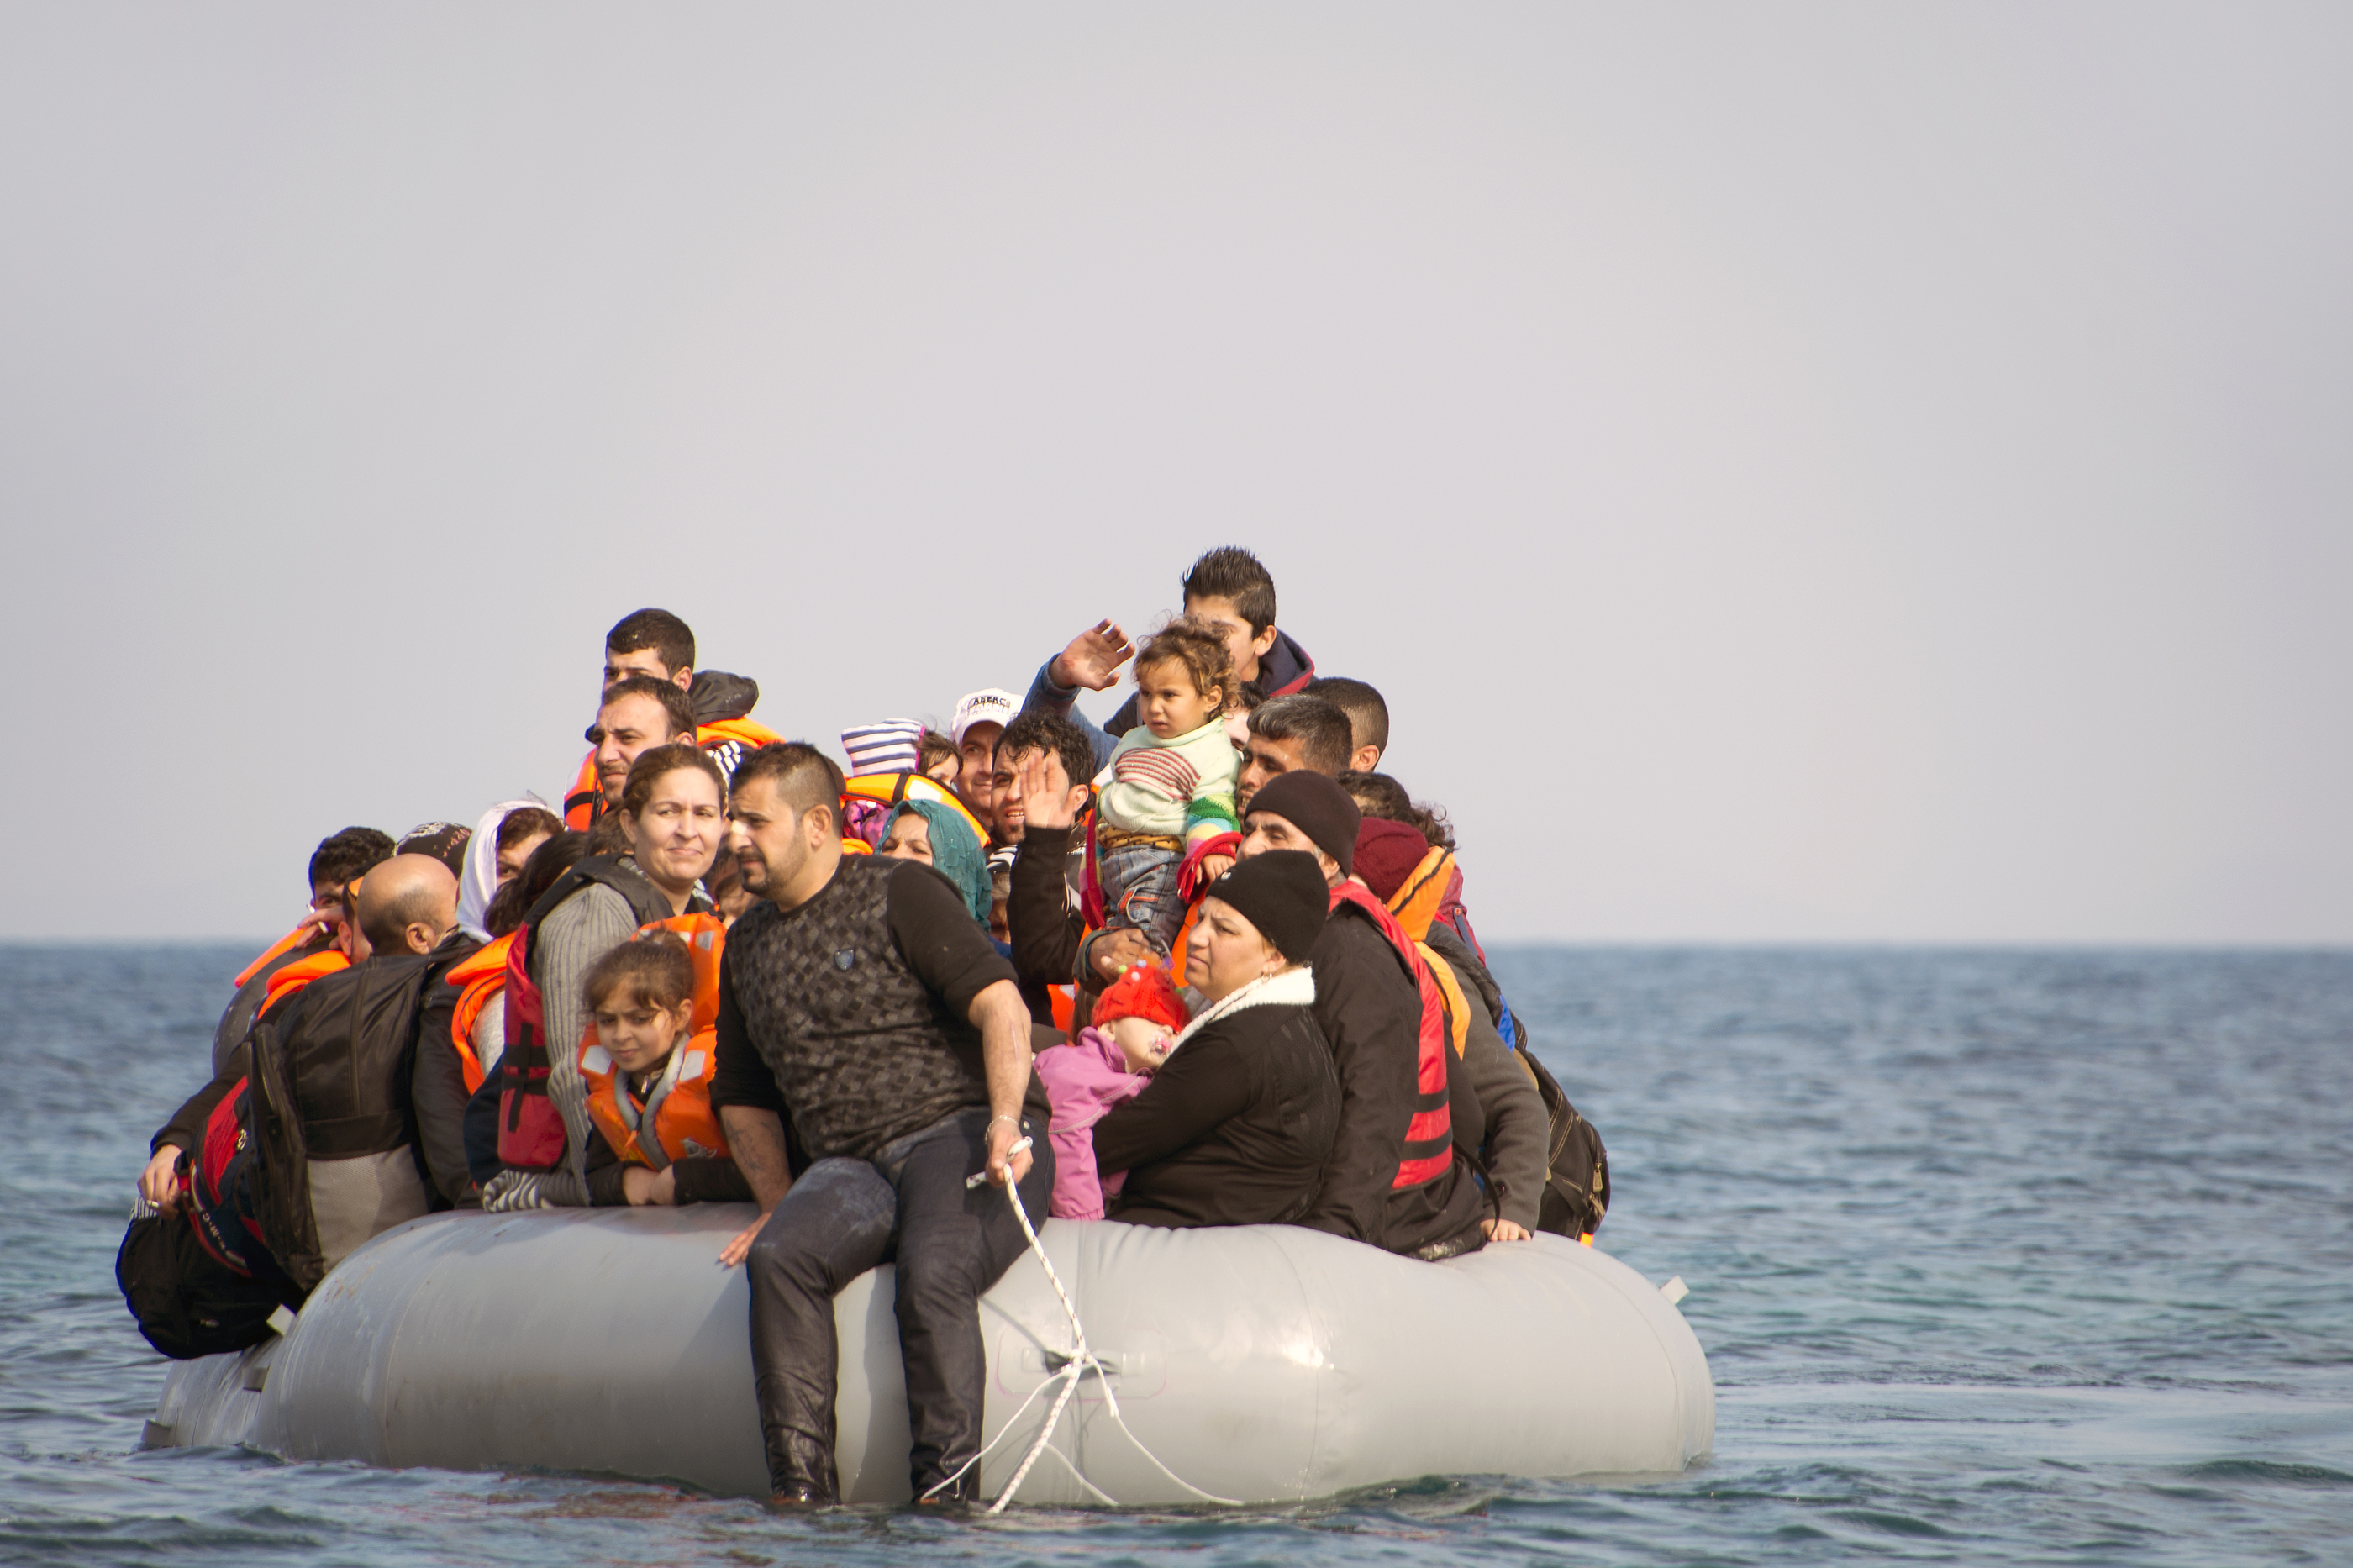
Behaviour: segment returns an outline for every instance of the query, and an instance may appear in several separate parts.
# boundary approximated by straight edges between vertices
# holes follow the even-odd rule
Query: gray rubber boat
[[[1715,1404],[1704,1351],[1662,1290],[1607,1254],[1547,1236],[1432,1266],[1292,1226],[1173,1231],[1108,1223],[1049,1222],[1041,1237],[1107,1373],[1087,1373],[1016,1500],[1093,1506],[1288,1501],[1439,1473],[1542,1477],[1680,1470],[1710,1452]],[[239,1445],[296,1459],[465,1469],[584,1471],[683,1482],[723,1495],[766,1491],[748,1350],[745,1281],[714,1259],[750,1209],[706,1207],[431,1215],[375,1237],[332,1271],[282,1340],[175,1367],[146,1433],[149,1447]],[[840,1295],[839,1479],[850,1502],[907,1500],[908,1432],[889,1268],[861,1277]],[[990,1363],[982,1492],[995,1498],[1032,1446],[1055,1391],[1034,1399],[1074,1348],[1070,1323],[1035,1257],[1023,1257],[980,1308]]]

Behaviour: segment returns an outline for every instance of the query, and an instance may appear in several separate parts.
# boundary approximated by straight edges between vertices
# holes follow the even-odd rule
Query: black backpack
[[[1432,921],[1427,942],[1474,988],[1510,1048],[1535,1080],[1548,1116],[1547,1173],[1536,1228],[1578,1240],[1597,1231],[1609,1204],[1610,1187],[1606,1149],[1598,1132],[1575,1109],[1558,1082],[1529,1049],[1525,1026],[1509,1009],[1487,965],[1456,931],[1441,922]]]
[[[1525,1045],[1525,1038],[1517,1054],[1535,1079],[1550,1120],[1546,1180],[1539,1208],[1538,1229],[1578,1239],[1597,1232],[1609,1205],[1610,1183],[1606,1148],[1597,1131],[1575,1109],[1556,1079]]]
[[[161,1353],[177,1361],[242,1350],[263,1342],[273,1332],[269,1320],[281,1306],[293,1310],[301,1296],[274,1266],[264,1265],[250,1275],[240,1275],[220,1263],[205,1249],[186,1218],[149,1212],[132,1221],[118,1254],[115,1271],[119,1286],[143,1337]]]

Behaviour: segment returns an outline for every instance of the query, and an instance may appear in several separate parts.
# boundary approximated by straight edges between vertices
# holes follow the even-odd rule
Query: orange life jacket
[[[1187,952],[1190,934],[1195,926],[1202,901],[1197,898],[1187,908],[1174,942],[1169,965],[1172,979],[1180,987],[1187,984],[1186,973]]]
[[[619,893],[644,922],[670,918],[670,900],[640,874],[621,865],[619,857],[586,857],[550,886],[527,913],[508,951],[503,1009],[504,1042],[500,1062],[498,1160],[512,1169],[554,1169],[569,1148],[569,1132],[548,1090],[554,1055],[576,1051],[577,1042],[550,1040],[546,1036],[546,1001],[535,970],[533,951],[540,923],[557,908],[593,883]]]
[[[1440,1178],[1451,1167],[1452,1146],[1446,1055],[1453,1030],[1447,1013],[1445,990],[1432,975],[1419,949],[1382,902],[1358,882],[1344,881],[1332,893],[1331,908],[1335,912],[1343,903],[1352,904],[1371,917],[1414,983],[1422,1005],[1417,1039],[1416,1107],[1407,1127],[1402,1158],[1391,1190],[1406,1190]]]
[[[1387,903],[1401,927],[1416,942],[1426,940],[1430,926],[1447,904],[1457,900],[1448,896],[1459,888],[1459,874],[1452,855],[1442,847],[1432,847]]]
[[[958,813],[972,831],[985,856],[991,841],[987,830],[952,790],[920,773],[872,773],[846,779],[842,795],[845,804],[857,801],[872,802],[886,808],[909,799],[947,805]],[[855,835],[844,835],[846,842]]]
[[[596,753],[592,751],[584,760],[571,790],[565,795],[561,816],[568,830],[588,831],[606,811],[596,765]],[[718,721],[696,726],[696,744],[709,752],[733,742],[749,751],[780,741],[783,737],[748,717]]]
[[[489,1002],[502,994],[506,983],[508,953],[515,938],[513,931],[491,942],[448,970],[444,978],[460,991],[452,1016],[451,1034],[469,1095],[479,1089],[486,1075],[472,1044],[472,1033]]]
[[[739,744],[747,752],[782,741],[783,737],[757,721],[747,718],[737,718],[718,721],[697,726],[697,742],[703,750],[713,750],[731,742]]]
[[[661,1169],[682,1156],[726,1156],[727,1147],[718,1114],[710,1099],[710,1084],[716,1068],[715,1033],[719,976],[725,937],[724,922],[714,915],[682,915],[641,926],[638,937],[667,930],[686,940],[695,973],[691,1037],[678,1046],[646,1097],[640,1098],[600,1043],[593,1019],[583,1033],[578,1064],[588,1087],[588,1109],[597,1128],[623,1162]]]
[[[603,813],[603,797],[596,765],[596,754],[593,750],[584,760],[573,786],[564,796],[561,815],[566,828],[575,831],[588,831]]]
[[[269,977],[265,996],[255,1016],[257,1019],[264,1016],[280,1000],[299,991],[311,983],[349,967],[349,958],[339,950],[331,949],[286,965]]]
[[[1467,1052],[1468,1005],[1458,977],[1450,963],[1425,942],[1417,940],[1414,944],[1424,962],[1425,970],[1440,988],[1446,1008],[1450,1041],[1459,1060]]]
[[[322,929],[315,921],[307,921],[280,939],[237,973],[232,982],[232,987],[240,989],[274,961],[305,943]]]

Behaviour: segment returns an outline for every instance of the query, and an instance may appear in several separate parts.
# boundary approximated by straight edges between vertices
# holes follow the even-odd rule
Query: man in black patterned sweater
[[[712,1094],[733,1153],[763,1213],[722,1255],[748,1265],[755,1389],[773,1493],[779,1503],[818,1504],[840,1500],[834,1449],[837,1347],[832,1297],[867,1268],[892,1260],[911,1428],[911,1479],[917,1500],[967,1500],[976,1493],[987,1363],[976,1304],[1026,1246],[1001,1188],[1015,1182],[1029,1213],[1043,1217],[1052,1181],[1046,1100],[1030,1068],[1029,1020],[1013,974],[949,881],[922,862],[842,855],[838,818],[842,778],[832,762],[806,745],[777,743],[746,755],[734,776],[729,841],[756,904],[731,929],[723,961]],[[785,1117],[807,1166],[796,1178],[789,1168]]]

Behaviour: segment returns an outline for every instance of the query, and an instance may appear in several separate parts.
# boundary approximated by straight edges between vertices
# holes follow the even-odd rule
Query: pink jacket
[[[1124,1171],[1098,1179],[1091,1128],[1115,1106],[1135,1096],[1151,1081],[1148,1076],[1129,1072],[1122,1049],[1104,1034],[1089,1026],[1073,1044],[1048,1048],[1036,1056],[1035,1068],[1049,1092],[1052,1111],[1049,1131],[1057,1164],[1049,1212],[1057,1218],[1102,1219],[1107,1196],[1115,1194],[1124,1182]]]

